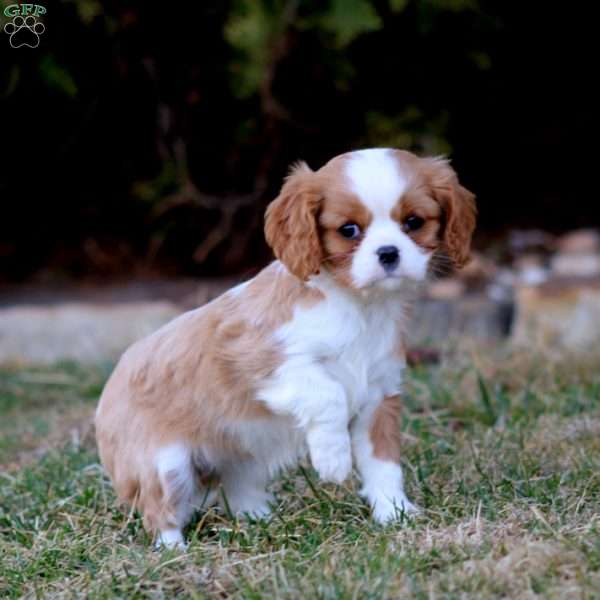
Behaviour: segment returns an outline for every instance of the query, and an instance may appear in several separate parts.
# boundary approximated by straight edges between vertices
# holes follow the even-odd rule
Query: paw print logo
[[[25,46],[32,48],[38,48],[40,41],[40,36],[45,30],[45,26],[33,16],[30,15],[26,17],[16,16],[12,20],[4,25],[4,30],[9,36],[10,44],[12,48],[17,48]]]

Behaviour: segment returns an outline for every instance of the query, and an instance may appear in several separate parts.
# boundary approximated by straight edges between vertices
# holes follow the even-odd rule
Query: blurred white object
[[[505,302],[510,301],[513,295],[513,287],[511,286],[503,285],[497,282],[493,282],[488,285],[486,289],[486,293],[488,297],[492,300],[496,302]]]
[[[516,277],[519,283],[526,285],[538,285],[546,281],[549,275],[548,270],[544,265],[543,258],[537,254],[525,254],[516,259],[514,265],[516,272]]]
[[[566,276],[589,277],[600,275],[600,254],[595,254],[589,253],[585,254],[581,253],[561,253],[553,256],[551,260],[551,268],[553,275],[560,276]]]
[[[598,230],[592,229],[580,229],[568,233],[556,239],[555,243],[555,247],[558,252],[562,254],[584,254],[586,255],[600,253],[600,234]]]
[[[519,274],[519,278],[520,282],[526,285],[539,285],[544,282],[548,280],[548,270],[540,266],[531,266],[522,270]]]

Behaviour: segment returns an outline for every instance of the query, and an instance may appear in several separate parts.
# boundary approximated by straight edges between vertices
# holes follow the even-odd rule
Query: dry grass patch
[[[154,551],[137,515],[124,513],[115,506],[113,491],[99,466],[89,423],[107,369],[86,369],[64,364],[51,369],[4,369],[0,377],[0,597],[111,598],[115,597],[252,598],[595,598],[600,588],[600,435],[600,361],[583,363],[552,362],[539,356],[516,355],[505,349],[461,348],[442,366],[412,371],[408,379],[402,428],[405,441],[404,464],[409,494],[424,510],[418,519],[384,528],[374,524],[358,494],[355,480],[342,487],[318,485],[310,468],[286,474],[274,486],[278,506],[269,519],[239,523],[213,511],[198,516],[188,530],[189,552]]]

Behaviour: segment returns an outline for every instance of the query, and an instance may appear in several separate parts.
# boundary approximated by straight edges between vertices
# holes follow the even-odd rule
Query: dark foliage
[[[479,195],[481,233],[498,234],[508,226],[533,226],[560,230],[600,221],[591,182],[596,111],[590,92],[597,68],[592,52],[593,22],[583,3],[495,2],[488,0],[265,0],[159,3],[76,0],[49,3],[39,48],[10,48],[7,35],[0,31],[1,173],[0,278],[21,279],[49,268],[70,275],[125,275],[142,270],[210,275],[253,268],[269,257],[262,238],[262,214],[291,162],[301,157],[316,167],[340,151],[371,145],[403,146],[423,153],[449,153],[466,186]]]

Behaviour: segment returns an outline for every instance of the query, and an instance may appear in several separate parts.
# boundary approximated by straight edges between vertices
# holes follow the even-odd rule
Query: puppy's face
[[[399,288],[404,280],[421,280],[425,278],[432,256],[437,252],[446,254],[458,268],[468,260],[471,237],[475,224],[474,196],[459,183],[455,173],[444,160],[418,157],[408,152],[388,149],[371,149],[346,154],[336,157],[315,173],[302,163],[294,167],[279,196],[267,209],[265,227],[266,238],[277,256],[293,274],[304,280],[325,269],[343,286],[357,290],[376,288],[393,290]]]

